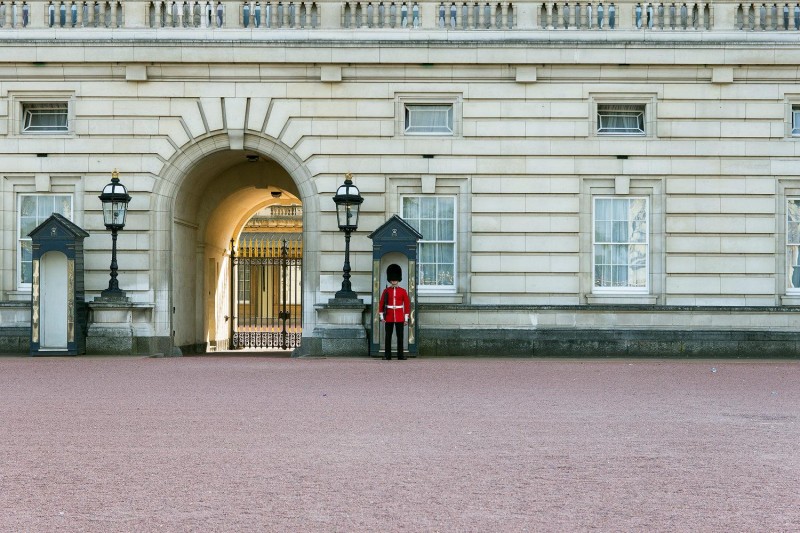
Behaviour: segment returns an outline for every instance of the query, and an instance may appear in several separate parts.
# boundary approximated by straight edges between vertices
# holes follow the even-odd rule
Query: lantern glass
[[[120,228],[124,227],[126,220],[127,202],[113,201],[103,203],[104,224],[107,226],[114,226]]]
[[[103,205],[104,224],[109,229],[121,229],[125,226],[126,218],[127,206],[131,199],[125,186],[119,182],[116,171],[110,183],[105,186],[102,193],[99,197]]]
[[[358,226],[358,222],[360,207],[363,200],[357,187],[353,184],[351,180],[347,179],[344,183],[338,187],[336,195],[333,198],[337,208],[337,221],[339,229],[345,231],[355,231]]]

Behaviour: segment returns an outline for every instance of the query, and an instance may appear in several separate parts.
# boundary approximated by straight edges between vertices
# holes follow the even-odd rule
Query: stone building
[[[366,302],[362,322],[369,325],[372,270],[370,233],[396,213],[421,233],[416,284],[421,355],[484,354],[797,355],[800,290],[800,168],[797,157],[800,126],[800,4],[689,2],[281,2],[4,0],[0,9],[0,352],[27,353],[33,272],[28,231],[56,211],[90,233],[84,243],[89,352],[174,354],[229,348],[238,314],[232,299],[248,299],[244,274],[230,268],[250,217],[277,204],[293,206],[302,242],[293,311],[274,308],[295,318],[296,354],[363,353],[361,342],[328,343],[351,326],[329,302],[342,282],[343,235],[338,230],[332,197],[348,171],[364,197],[358,229],[351,241],[352,287]],[[115,168],[131,196],[126,227],[119,233],[119,281],[129,300],[112,305],[91,303],[107,285],[111,242],[97,197]],[[283,275],[261,271],[263,289]]]

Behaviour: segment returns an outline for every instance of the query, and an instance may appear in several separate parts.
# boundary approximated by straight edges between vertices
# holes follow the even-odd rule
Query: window
[[[405,111],[404,130],[406,134],[433,135],[453,135],[453,104],[404,104]]]
[[[787,244],[787,289],[800,289],[800,198],[792,198],[788,200],[787,211],[786,246]]]
[[[54,213],[58,213],[71,220],[73,220],[72,195],[28,194],[18,196],[18,226],[19,230],[18,237],[18,284],[23,287],[29,287],[32,282],[32,253],[31,240],[27,235]]]
[[[447,196],[412,196],[402,198],[403,218],[423,236],[419,243],[418,269],[419,267],[418,284],[419,289],[455,291],[456,230],[455,219],[455,197]]]
[[[645,104],[607,104],[597,103],[597,133],[605,135],[645,135]]]
[[[68,132],[68,102],[40,102],[38,103],[22,103],[22,133],[30,133]]]
[[[800,105],[792,105],[791,120],[792,127],[791,134],[794,136],[800,136]]]
[[[648,230],[649,208],[647,198],[623,197],[595,197],[594,201],[593,214],[593,266],[595,291],[634,291],[642,292],[648,290],[648,263],[649,245]]]

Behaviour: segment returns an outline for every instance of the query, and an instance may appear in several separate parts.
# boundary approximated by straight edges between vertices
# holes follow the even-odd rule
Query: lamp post
[[[346,174],[344,183],[338,187],[336,194],[333,198],[337,209],[337,220],[339,229],[345,232],[345,256],[343,268],[343,280],[341,290],[335,293],[335,299],[356,299],[357,295],[351,288],[350,276],[349,248],[351,232],[355,231],[358,226],[358,220],[360,205],[363,201],[358,189],[352,182],[352,173]]]
[[[119,180],[119,172],[115,169],[112,173],[111,182],[105,186],[99,198],[103,205],[104,226],[112,232],[112,258],[110,268],[110,279],[108,288],[100,293],[104,298],[123,299],[127,296],[124,291],[120,290],[117,278],[117,272],[118,268],[116,255],[117,245],[117,232],[124,228],[128,203],[131,199],[126,188]]]

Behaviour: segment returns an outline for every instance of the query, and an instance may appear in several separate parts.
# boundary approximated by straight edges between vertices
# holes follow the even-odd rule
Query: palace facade
[[[345,332],[360,328],[372,335],[373,231],[396,214],[422,234],[413,275],[419,355],[657,355],[796,356],[800,351],[800,34],[800,4],[726,2],[407,2],[11,1],[0,2],[0,352],[28,353],[31,333],[31,300],[37,271],[28,234],[55,211],[88,232],[84,253],[86,319],[87,352],[179,354],[282,344],[297,355],[366,355],[368,342]],[[331,300],[342,285],[344,236],[338,229],[333,195],[349,172],[364,199],[350,246],[353,288],[364,304],[343,314]],[[108,286],[111,243],[98,196],[115,168],[132,199],[118,242],[119,282],[128,299],[104,302],[99,293]]]

